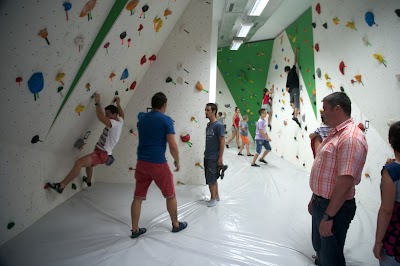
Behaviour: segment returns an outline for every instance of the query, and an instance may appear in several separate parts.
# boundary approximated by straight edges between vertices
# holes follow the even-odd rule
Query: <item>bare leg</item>
[[[209,188],[211,196],[211,200],[216,199],[216,197],[218,193],[218,186],[217,181],[213,184],[209,184]]]
[[[91,180],[93,173],[93,167],[86,167],[87,182],[90,183],[91,181]]]
[[[177,216],[178,216],[177,211],[177,204],[176,197],[172,198],[166,199],[167,210],[168,210],[171,220],[172,223],[174,227],[179,227],[179,222]]]
[[[231,136],[226,144],[226,145],[230,145],[228,144],[234,139],[236,135],[235,136],[236,132],[237,131],[232,131],[232,135]]]
[[[246,144],[247,155],[248,154],[250,154],[249,148],[249,144]]]
[[[220,200],[219,199],[219,193],[218,186],[218,182],[215,183],[216,187],[216,199]]]
[[[298,108],[295,108],[294,111],[294,117],[297,118],[298,112]]]
[[[272,117],[272,109],[271,112],[268,113],[268,125],[272,124],[271,123]]]
[[[132,230],[133,232],[137,232],[139,230],[139,226],[138,226],[141,210],[141,206],[143,199],[138,198],[134,198],[134,199],[131,206],[131,212]]]
[[[237,147],[240,147],[239,134],[239,130],[237,130],[236,133],[236,139]]]
[[[240,147],[239,153],[241,153],[243,149],[245,144],[243,142],[242,145]]]
[[[261,158],[259,159],[262,160],[263,160],[269,152],[268,150],[265,150]]]
[[[66,177],[60,182],[60,188],[62,189],[66,188],[64,187],[69,184],[72,180],[78,176],[82,167],[92,167],[92,159],[90,154],[81,158],[76,161],[73,167]]]
[[[252,164],[254,165],[255,164],[257,159],[259,155],[258,153],[255,153],[253,159]]]

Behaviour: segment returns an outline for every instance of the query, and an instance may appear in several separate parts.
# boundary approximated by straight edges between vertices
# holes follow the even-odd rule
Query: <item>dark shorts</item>
[[[215,184],[218,178],[218,160],[210,159],[204,159],[204,166],[205,174],[206,184]]]
[[[291,90],[290,95],[290,103],[293,103],[295,107],[295,108],[299,108],[299,89],[297,88],[295,88]]]
[[[148,189],[153,180],[161,191],[165,198],[175,198],[175,192],[173,176],[167,163],[161,163],[163,164],[147,162],[139,160],[138,159],[135,172],[136,186],[134,196],[136,198],[146,199]]]
[[[271,148],[270,143],[266,140],[256,140],[256,153],[258,154],[262,153],[261,152],[263,146],[266,150],[271,151]]]
[[[90,154],[92,161],[92,167],[97,165],[99,164],[103,164],[107,161],[109,156],[108,156],[107,152],[97,148],[95,148],[95,150]]]

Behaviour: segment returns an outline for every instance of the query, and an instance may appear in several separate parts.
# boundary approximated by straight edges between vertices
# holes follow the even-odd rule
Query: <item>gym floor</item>
[[[252,157],[238,156],[236,147],[232,144],[230,149],[226,149],[224,161],[229,167],[223,180],[218,180],[221,200],[216,207],[208,208],[204,203],[209,197],[208,186],[176,185],[179,219],[188,222],[188,228],[178,233],[171,233],[171,224],[162,195],[153,183],[150,188],[147,199],[142,206],[140,226],[147,228],[147,232],[135,240],[130,238],[131,228],[130,207],[134,188],[133,184],[116,184],[94,183],[91,188],[86,188],[47,214],[26,230],[0,248],[0,265],[75,265],[193,265],[314,265],[314,253],[311,242],[311,217],[306,210],[311,194],[308,183],[309,175],[306,171],[273,154],[267,156],[268,165],[262,163],[260,168],[250,167]],[[376,221],[376,214],[357,203],[357,212],[348,232],[345,249],[346,265],[379,265],[372,253]]]

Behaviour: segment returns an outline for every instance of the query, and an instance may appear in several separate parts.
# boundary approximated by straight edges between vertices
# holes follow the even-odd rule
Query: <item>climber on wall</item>
[[[61,194],[66,186],[75,178],[78,176],[82,167],[85,167],[87,176],[82,179],[89,186],[91,186],[91,180],[93,172],[93,167],[99,164],[105,164],[110,165],[114,159],[111,154],[120,137],[124,120],[124,113],[120,105],[120,101],[119,96],[115,98],[116,105],[108,105],[103,113],[100,102],[100,94],[94,94],[96,113],[98,120],[106,126],[96,145],[94,150],[92,153],[82,157],[76,161],[73,167],[66,177],[60,183],[47,183],[47,186],[55,190]]]
[[[296,48],[295,53],[294,65],[291,69],[290,66],[286,66],[284,70],[288,75],[287,78],[286,88],[288,91],[290,95],[290,103],[292,107],[294,110],[292,119],[301,127],[301,125],[297,117],[299,113],[299,94],[300,96],[299,87],[299,79],[298,75],[296,71],[297,55],[298,57],[299,48]]]
[[[272,104],[271,99],[273,92],[273,90],[269,91],[269,89],[265,88],[264,87],[263,94],[264,92],[263,100],[261,108],[264,108],[266,111],[268,115],[268,126],[271,132],[272,128],[271,126],[272,114]]]

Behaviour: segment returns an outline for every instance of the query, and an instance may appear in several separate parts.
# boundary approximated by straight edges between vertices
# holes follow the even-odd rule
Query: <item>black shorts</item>
[[[218,171],[218,160],[216,159],[204,159],[204,168],[205,174],[206,184],[215,184],[219,176]]]

